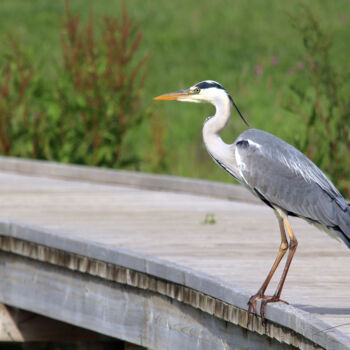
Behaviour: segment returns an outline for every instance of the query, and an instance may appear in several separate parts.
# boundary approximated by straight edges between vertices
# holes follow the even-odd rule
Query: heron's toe
[[[263,324],[265,321],[265,313],[266,305],[269,303],[277,302],[281,302],[287,304],[287,305],[289,304],[287,301],[283,300],[278,297],[274,295],[274,296],[267,297],[263,298],[262,303],[261,301],[260,314]]]
[[[248,304],[248,313],[247,326],[248,328],[251,319],[251,315],[252,311],[257,315],[258,315],[257,306],[256,308],[256,303],[259,299],[263,299],[267,297],[262,294],[258,293],[256,294],[251,296],[247,304]]]

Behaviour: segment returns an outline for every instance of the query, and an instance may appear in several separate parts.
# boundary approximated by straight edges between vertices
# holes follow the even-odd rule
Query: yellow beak
[[[192,95],[190,89],[185,89],[187,90],[182,90],[175,92],[164,94],[156,97],[153,99],[159,101],[164,100],[177,100],[180,98],[181,98]]]

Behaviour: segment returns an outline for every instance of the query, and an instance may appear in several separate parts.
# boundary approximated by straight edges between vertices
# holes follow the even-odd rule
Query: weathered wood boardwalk
[[[74,313],[74,304],[52,305],[52,310],[44,311],[47,304],[35,308],[36,287],[28,280],[33,278],[47,290],[43,300],[52,292],[52,300],[56,298],[54,286],[46,287],[43,275],[38,273],[44,263],[67,267],[72,271],[88,273],[91,266],[82,268],[83,261],[71,262],[84,257],[111,264],[90,273],[117,283],[121,269],[139,272],[138,281],[124,282],[147,293],[158,293],[198,309],[206,315],[211,315],[206,308],[214,300],[222,301],[231,314],[212,312],[218,318],[244,328],[247,297],[257,291],[271,266],[278,250],[280,237],[277,222],[271,210],[258,202],[241,188],[198,182],[157,177],[128,174],[70,166],[1,158],[0,169],[0,247],[2,251],[0,302],[40,313],[77,325],[82,321]],[[255,331],[268,337],[289,343],[303,349],[322,347],[333,349],[350,349],[350,251],[345,246],[301,220],[291,219],[299,244],[282,296],[294,307],[283,305],[268,305],[267,316],[273,322],[264,327],[256,317],[251,334]],[[79,282],[72,273],[63,281],[56,270],[46,278],[60,278],[69,288],[65,295],[75,294],[74,287]],[[161,335],[153,334],[150,340],[145,336],[137,343],[157,349],[162,349]],[[185,289],[183,293],[194,291],[198,292],[196,305],[185,297],[177,295],[172,284]],[[95,304],[97,316],[103,320],[112,305]],[[169,283],[163,291],[149,286],[158,279]],[[105,334],[127,337],[126,329],[122,331],[108,330]],[[228,339],[221,339],[223,349],[235,349]],[[29,289],[19,298],[16,288],[22,285]],[[234,298],[231,294],[230,287],[238,291],[238,302],[233,306]],[[274,291],[281,268],[271,283],[270,294]],[[139,268],[134,260],[138,257],[147,261]],[[109,278],[113,263],[120,269]],[[183,317],[179,322],[190,327],[191,321]],[[23,271],[29,260],[34,263],[30,270]],[[200,341],[193,349],[207,349]],[[125,299],[125,295],[116,288],[115,295]],[[93,322],[86,321],[82,326],[91,329]],[[97,289],[95,279],[91,284],[91,293]],[[137,336],[133,335],[125,340],[137,342]],[[142,285],[141,279],[157,279]],[[118,184],[118,182],[133,184],[139,188]],[[90,294],[89,284],[84,284],[85,292]],[[69,316],[64,316],[65,307],[70,308]],[[255,341],[250,338],[252,348],[257,348]],[[169,307],[163,299],[163,311]],[[201,303],[203,298],[207,298],[205,307]],[[180,341],[179,346],[168,349],[184,348]],[[73,256],[63,257],[64,251]],[[164,315],[162,320],[173,317]],[[102,328],[92,330],[104,332]],[[234,338],[236,330],[230,333]],[[184,274],[176,277],[176,272]],[[112,247],[111,253],[106,247]]]

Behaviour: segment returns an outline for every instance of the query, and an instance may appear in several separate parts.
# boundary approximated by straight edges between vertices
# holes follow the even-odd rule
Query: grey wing
[[[240,135],[235,144],[236,158],[243,180],[260,198],[273,207],[279,207],[289,214],[299,216],[321,224],[327,227],[333,227],[337,226],[339,210],[345,211],[348,205],[335,187],[316,165],[299,151],[289,144],[270,134],[257,130],[251,129]]]

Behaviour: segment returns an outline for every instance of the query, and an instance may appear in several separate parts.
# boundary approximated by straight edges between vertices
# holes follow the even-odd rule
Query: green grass
[[[164,143],[167,166],[165,172],[177,175],[231,181],[228,175],[211,162],[202,144],[201,137],[201,127],[206,116],[213,112],[213,108],[209,106],[175,103],[157,103],[152,101],[152,97],[167,92],[187,87],[205,78],[220,81],[233,96],[237,104],[252,126],[271,132],[292,143],[299,134],[305,131],[300,118],[287,112],[284,106],[289,93],[287,88],[291,75],[287,72],[303,58],[302,40],[291,26],[289,15],[298,13],[298,3],[275,0],[264,1],[258,0],[215,0],[189,1],[181,0],[143,1],[129,0],[127,4],[128,11],[140,24],[144,34],[140,54],[150,51],[149,72],[143,94],[143,103],[153,114],[161,114],[165,129]],[[60,64],[60,16],[64,16],[64,2],[40,0],[2,0],[0,15],[0,43],[9,32],[13,35],[35,56],[36,64],[50,83],[55,84],[55,65]],[[341,65],[348,59],[349,53],[350,18],[343,17],[350,5],[346,0],[330,1],[306,1],[329,31],[334,33],[334,58]],[[94,11],[97,24],[100,20],[99,15],[120,13],[121,1],[101,0],[97,1],[73,0],[69,3],[73,13],[79,14],[83,19],[88,19],[90,8]],[[134,149],[145,159],[154,151],[149,123],[145,122],[138,130],[132,132],[126,140],[127,147]],[[223,137],[228,142],[232,142],[245,127],[235,115]],[[145,171],[161,171],[145,161],[140,168]],[[258,76],[254,71],[256,64],[264,68],[263,74]],[[275,66],[270,62],[273,56],[278,56],[279,64]]]

